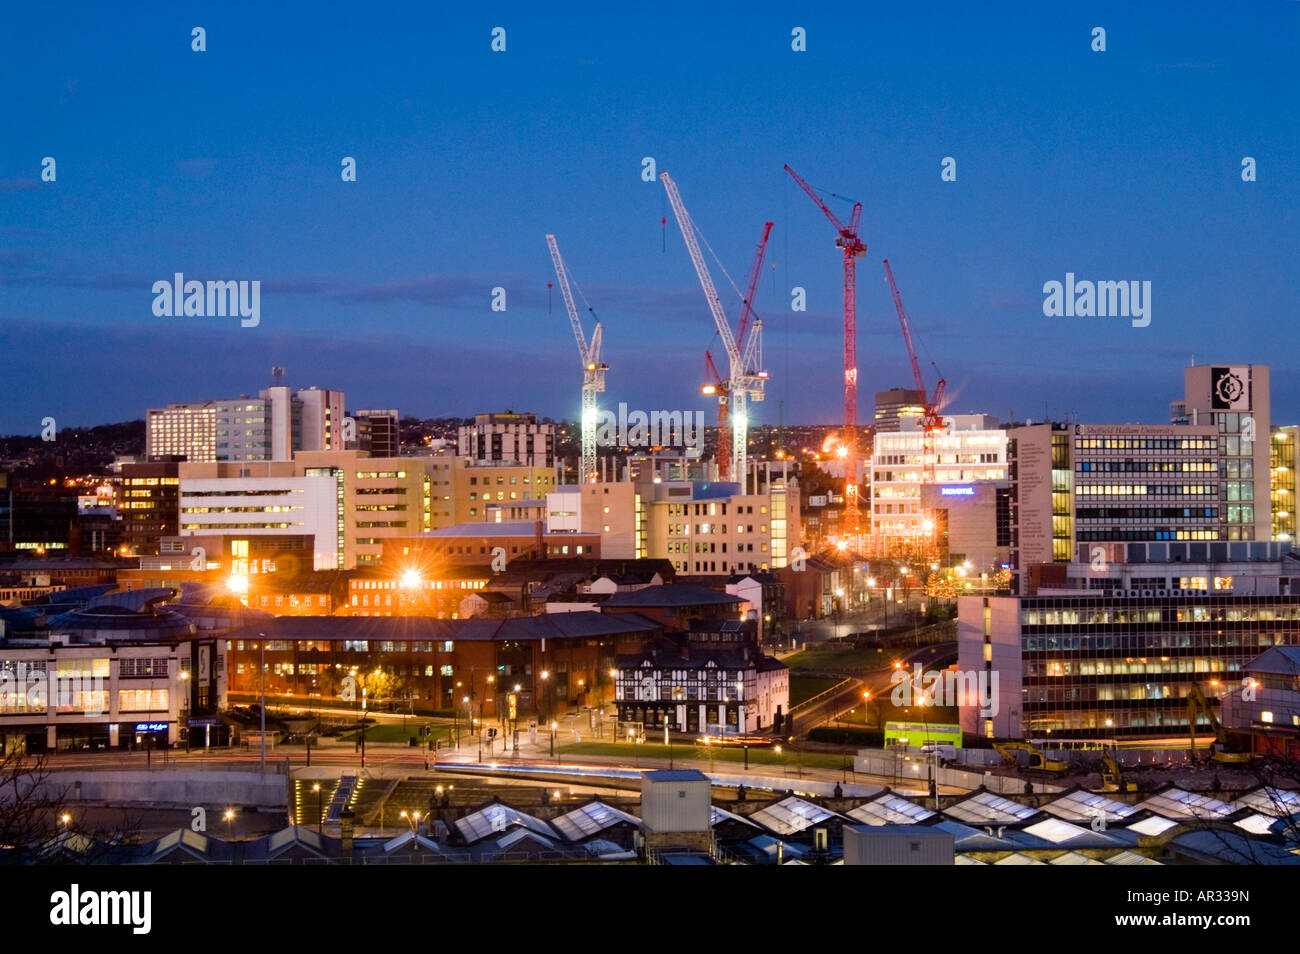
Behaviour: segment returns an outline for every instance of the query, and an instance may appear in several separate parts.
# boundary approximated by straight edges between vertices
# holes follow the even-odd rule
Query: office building
[[[902,420],[907,419],[913,424],[919,423],[920,418],[924,415],[926,396],[923,391],[904,388],[894,388],[875,393],[874,429],[876,434],[887,433],[895,433],[902,429]]]
[[[993,737],[1122,738],[1169,737],[1185,742],[1189,732],[1187,695],[1197,686],[1208,698],[1239,684],[1250,661],[1270,647],[1300,644],[1300,563],[1281,543],[1214,541],[1080,545],[1078,560],[1041,568],[1026,596],[959,597],[958,670],[962,674],[996,673],[996,692],[988,711],[973,703],[960,706],[963,730]],[[1209,731],[1202,716],[1196,731]]]
[[[209,726],[225,727],[216,714],[226,707],[225,642],[201,632],[195,622],[179,609],[161,605],[176,594],[169,589],[102,596],[64,606],[50,616],[34,617],[30,610],[0,610],[0,729],[4,752],[33,754],[84,749],[161,748],[181,741],[188,727],[192,744],[214,743]]]
[[[344,435],[344,392],[313,387],[293,393],[287,386],[277,385],[260,391],[256,398],[245,395],[226,400],[171,404],[163,408],[148,409],[146,421],[146,456],[149,461],[180,460],[191,462],[249,461],[288,461],[297,450],[342,450]]]
[[[355,411],[351,416],[355,426],[355,448],[365,455],[373,457],[401,457],[401,445],[398,409],[367,409]],[[346,449],[355,449],[351,446]]]
[[[536,415],[510,412],[478,414],[473,424],[460,427],[458,433],[458,456],[471,458],[475,463],[523,465],[554,470],[556,466],[555,447],[555,424],[538,422]]]
[[[647,548],[645,518],[646,510],[637,484],[629,482],[601,482],[564,485],[547,495],[545,520],[550,533],[596,533],[600,535],[602,556],[608,559],[634,559],[646,556]]]
[[[801,539],[800,491],[797,479],[771,464],[755,462],[747,485],[755,492],[743,493],[738,483],[687,481],[638,482],[634,485],[642,506],[635,511],[636,524],[644,523],[644,557],[670,560],[678,574],[731,576],[738,573],[763,572],[784,568]],[[640,537],[642,528],[636,526],[633,533]]]
[[[874,542],[885,550],[913,547],[932,538],[933,518],[922,504],[921,489],[924,484],[949,485],[970,485],[981,482],[1005,480],[1007,433],[988,415],[973,414],[945,416],[945,430],[932,436],[933,474],[927,474],[925,434],[911,421],[903,421],[903,431],[876,434],[870,465],[870,527]]]
[[[116,505],[123,522],[122,542],[129,554],[157,554],[160,539],[178,533],[179,499],[179,464],[173,461],[136,464],[123,464],[115,481],[117,493]]]
[[[485,522],[489,519],[488,505],[531,500],[546,500],[548,494],[557,488],[556,472],[553,466],[538,464],[488,463],[464,456],[455,458],[451,472],[451,496],[453,519],[444,525]],[[434,475],[445,477],[447,470],[437,470]],[[433,458],[440,463],[446,462]]]

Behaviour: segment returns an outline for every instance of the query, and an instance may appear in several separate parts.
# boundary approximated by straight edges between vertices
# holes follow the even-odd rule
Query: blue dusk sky
[[[1237,3],[591,4],[10,4],[0,30],[0,433],[38,433],[46,415],[65,427],[139,418],[148,406],[256,392],[282,364],[291,385],[343,388],[350,408],[391,407],[422,417],[511,409],[575,418],[581,381],[576,352],[543,239],[555,232],[567,264],[604,325],[608,407],[702,409],[703,351],[722,349],[661,184],[641,180],[643,156],[674,177],[699,228],[733,280],[743,286],[764,220],[775,222],[757,302],[771,382],[757,422],[833,423],[842,419],[841,263],[830,224],[781,169],[787,162],[818,188],[865,204],[857,297],[861,421],[871,419],[872,392],[912,381],[881,261],[890,259],[914,324],[929,385],[934,361],[947,380],[951,411],[1163,423],[1188,361],[1271,364],[1275,421],[1300,421],[1294,340],[1300,308],[1300,1],[1248,0]],[[152,286],[180,271],[187,279],[261,281],[260,325],[244,329],[237,318],[155,317]],[[1045,317],[1043,284],[1077,278],[1151,282],[1151,325],[1137,329],[1128,318]],[[709,260],[734,322],[737,302],[722,268]],[[791,311],[792,287],[806,288],[807,311]],[[340,178],[344,156],[356,158],[356,182]],[[956,181],[941,181],[942,158],[956,159]],[[41,181],[43,157],[55,158],[56,181]],[[490,309],[495,286],[506,288],[506,311]],[[1242,158],[1255,159],[1257,181],[1242,181]],[[193,27],[206,30],[206,51],[191,50]],[[791,50],[793,28],[805,29],[807,51]],[[490,49],[496,26],[506,29],[506,51]],[[1105,28],[1105,52],[1093,51],[1093,28]],[[846,219],[849,203],[826,199]]]

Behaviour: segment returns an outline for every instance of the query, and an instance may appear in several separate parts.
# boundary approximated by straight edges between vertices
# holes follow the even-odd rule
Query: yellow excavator
[[[1229,735],[1213,711],[1208,700],[1198,685],[1193,685],[1187,696],[1187,704],[1191,752],[1195,758],[1196,752],[1196,731],[1198,714],[1204,714],[1216,739],[1210,746],[1210,758],[1214,761],[1223,764],[1240,764],[1249,762],[1254,756],[1249,749],[1249,739],[1245,740],[1246,751],[1242,751],[1240,733],[1230,741]]]
[[[1029,753],[1029,770],[1057,773],[1065,773],[1069,767],[1067,761],[1048,758],[1039,747],[1029,742],[1004,742],[994,744],[994,749],[999,752],[1010,765],[1019,765],[1019,761],[1013,753],[1017,751],[1025,751]]]
[[[1121,767],[1117,759],[1108,751],[1104,751],[1102,755],[1102,791],[1110,793],[1117,792],[1134,792],[1138,791],[1136,783],[1124,782]]]

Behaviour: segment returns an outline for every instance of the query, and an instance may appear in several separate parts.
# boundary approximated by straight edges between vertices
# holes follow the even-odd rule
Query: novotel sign
[[[965,497],[975,496],[975,488],[970,486],[945,486],[940,489],[941,495],[947,497],[954,497],[958,496]]]

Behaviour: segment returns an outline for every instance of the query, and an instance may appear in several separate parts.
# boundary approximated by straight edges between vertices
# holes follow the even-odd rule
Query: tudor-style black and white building
[[[712,620],[694,622],[687,633],[674,637],[662,637],[648,641],[639,653],[616,656],[616,699],[620,721],[642,723],[647,733],[667,727],[672,731],[729,735],[768,731],[784,723],[789,710],[789,670],[781,661],[760,652],[754,621]]]

